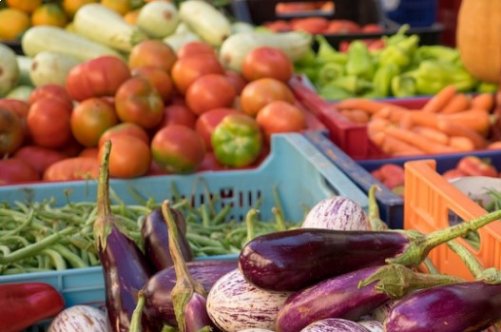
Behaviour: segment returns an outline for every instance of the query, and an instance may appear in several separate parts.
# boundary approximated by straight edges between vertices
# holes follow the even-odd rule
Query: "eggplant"
[[[280,309],[283,305],[291,292],[276,292],[263,290],[256,287],[246,281],[239,270],[235,269],[219,279],[209,292],[207,300],[207,310],[210,318],[215,323],[217,327],[226,332],[235,332],[249,328],[256,328],[274,330],[276,317]]]
[[[396,302],[390,311],[389,315],[384,323],[385,330],[395,332],[403,331],[410,332],[434,332],[481,331],[501,319],[501,284],[491,284],[484,281],[475,281],[435,287],[418,291],[407,296]]]
[[[358,325],[359,324],[363,326],[371,332],[384,332],[384,328],[382,323],[378,321],[374,320],[364,320],[362,321],[358,321]]]
[[[326,319],[314,322],[303,329],[302,328],[302,332],[371,332],[367,328],[355,322],[349,320],[337,318],[329,318],[331,319]]]
[[[161,331],[164,325],[177,326],[171,295],[171,292],[176,282],[176,276],[174,268],[172,266],[154,274],[146,284],[143,290],[145,298],[145,307],[143,312],[145,323],[151,331]],[[209,292],[218,279],[229,272],[237,268],[237,259],[233,260],[211,260],[187,262],[187,267],[192,278],[201,283],[206,292]]]
[[[156,208],[146,218],[141,229],[141,234],[144,244],[145,255],[148,259],[156,271],[160,271],[170,266],[172,266],[173,262],[168,249],[168,231],[162,213],[161,208]],[[180,231],[180,235],[179,242],[183,256],[185,261],[190,261],[194,258],[188,241],[185,236],[186,230],[186,224],[183,216],[181,212],[175,209],[171,208],[171,213],[173,214],[176,224]]]
[[[371,225],[368,216],[362,207],[357,203],[347,197],[339,196],[333,196],[317,203],[307,214],[301,226],[303,228],[319,228],[339,230],[371,230]]]
[[[313,322],[323,319],[332,318],[340,318],[352,320],[358,320],[391,299],[401,297],[408,292],[416,289],[443,284],[458,282],[459,278],[442,275],[431,275],[415,272],[401,265],[392,264],[383,266],[365,268],[326,280],[308,288],[295,293],[289,297],[284,305],[280,310],[277,317],[276,328],[278,332],[298,332]]]
[[[142,289],[151,275],[150,267],[145,257],[133,240],[129,238],[118,229],[116,220],[111,211],[109,195],[109,176],[108,165],[111,146],[111,142],[107,141],[104,147],[105,151],[100,170],[97,194],[97,217],[94,223],[94,233],[100,261],[102,265],[106,296],[105,300],[108,317],[112,330],[117,332],[128,331],[133,313],[137,303],[137,292]]]
[[[336,276],[366,267],[382,265],[386,262],[400,264],[408,266],[417,266],[424,260],[431,249],[438,245],[477,229],[491,222],[501,218],[501,209],[476,219],[425,235],[415,231],[392,230],[384,231],[346,231],[322,229],[296,229],[272,233],[259,236],[248,242],[243,248],[239,256],[239,266],[245,278],[258,287],[265,289],[277,291],[296,291],[307,287],[330,277]]]

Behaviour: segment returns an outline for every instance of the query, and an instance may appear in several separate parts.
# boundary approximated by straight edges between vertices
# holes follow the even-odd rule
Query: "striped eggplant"
[[[382,323],[378,321],[374,320],[365,320],[361,321],[358,321],[359,324],[363,326],[371,332],[384,332],[384,328]]]
[[[401,297],[408,292],[417,289],[443,284],[449,284],[453,282],[458,282],[458,278],[442,275],[431,275],[415,272],[401,265],[391,264],[389,265],[365,268],[326,280],[291,295],[277,315],[276,328],[278,332],[298,332],[313,322],[323,319],[332,318],[340,318],[352,320],[358,320],[391,299]]]
[[[370,332],[368,329],[358,323],[349,320],[337,318],[331,318],[322,320],[312,323],[300,331],[304,332]]]
[[[241,251],[239,258],[239,266],[246,280],[260,288],[277,291],[296,291],[307,287],[330,277],[336,276],[366,267],[382,265],[386,262],[400,264],[408,266],[416,266],[424,260],[431,249],[441,244],[501,218],[501,209],[476,219],[425,235],[414,231],[393,230],[383,231],[345,231],[321,229],[296,229],[272,233],[257,237],[247,243]]]
[[[319,228],[339,230],[371,230],[371,226],[367,214],[359,204],[349,198],[342,196],[333,196],[317,203],[307,214],[301,226],[303,228]]]
[[[275,322],[279,309],[282,307],[287,298],[292,293],[286,292],[276,292],[263,290],[256,287],[246,281],[239,270],[235,269],[219,279],[209,292],[207,300],[207,310],[210,318],[220,329],[226,332],[236,332],[248,328],[257,328],[274,330]]]
[[[153,275],[146,284],[143,290],[145,298],[145,306],[143,312],[146,323],[150,331],[157,332],[162,330],[163,325],[177,326],[171,295],[171,292],[176,282],[176,276],[174,267],[169,267]],[[237,268],[237,260],[206,260],[204,261],[197,261],[187,262],[187,267],[192,278],[201,283],[207,293],[220,277]]]

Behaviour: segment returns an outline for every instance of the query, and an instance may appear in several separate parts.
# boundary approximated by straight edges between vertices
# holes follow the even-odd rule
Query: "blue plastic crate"
[[[392,20],[398,23],[403,24],[407,23],[414,27],[425,27],[432,26],[437,20],[437,16],[438,0],[392,0],[394,1],[383,0],[383,6],[386,10],[386,15]]]
[[[264,219],[272,219],[271,209],[274,204],[271,191],[274,186],[278,187],[285,216],[288,220],[300,222],[304,218],[305,209],[310,208],[320,200],[333,195],[341,195],[351,198],[366,209],[367,205],[367,196],[337,167],[301,134],[281,134],[272,136],[271,152],[269,156],[259,167],[254,169],[205,172],[188,175],[175,175],[148,177],[130,180],[111,180],[109,184],[125,203],[137,203],[137,192],[146,197],[151,197],[160,202],[165,199],[172,198],[171,187],[174,183],[180,194],[192,198],[196,206],[204,202],[206,191],[220,196],[219,204],[232,204],[233,217],[243,219],[248,209],[252,207],[258,199],[262,199],[260,210]],[[104,285],[101,267],[88,268],[4,276],[0,276],[0,283],[42,281],[52,285],[62,293],[67,306],[78,304],[98,304],[104,302]],[[0,202],[28,201],[40,201],[51,197],[55,199],[56,204],[66,204],[68,195],[72,201],[94,201],[96,197],[96,181],[75,181],[71,182],[37,184],[32,186],[19,185],[0,188]],[[236,256],[212,256],[211,258],[225,259]]]

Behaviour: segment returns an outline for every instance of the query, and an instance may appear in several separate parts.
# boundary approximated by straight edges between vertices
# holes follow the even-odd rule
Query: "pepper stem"
[[[501,209],[463,223],[433,232],[427,235],[405,232],[410,238],[409,245],[403,253],[394,258],[388,259],[387,262],[390,263],[401,264],[407,266],[417,266],[423,261],[431,250],[437,246],[464,235],[471,231],[474,231],[494,221],[501,219]]]
[[[376,282],[375,289],[386,294],[392,298],[400,298],[411,291],[441,285],[464,282],[464,280],[457,277],[446,275],[433,275],[415,272],[409,268],[399,264],[390,264],[382,267],[370,276],[359,282],[358,287],[360,288]]]
[[[110,204],[109,191],[109,158],[111,150],[112,141],[106,141],[103,147],[104,151],[101,161],[98,183],[97,196],[97,217],[94,223],[94,234],[98,250],[103,250],[106,248],[108,235],[111,231],[111,224],[109,219],[112,215]]]
[[[169,239],[169,249],[172,259],[176,275],[176,283],[172,290],[171,295],[173,303],[175,315],[179,330],[182,332],[186,331],[185,314],[185,308],[195,292],[205,296],[205,290],[202,285],[194,280],[191,276],[184,260],[181,248],[179,242],[179,232],[173,216],[171,210],[169,201],[165,200],[162,205],[162,213],[168,227]]]

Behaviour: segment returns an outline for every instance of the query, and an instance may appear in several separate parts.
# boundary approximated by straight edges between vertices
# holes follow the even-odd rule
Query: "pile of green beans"
[[[96,266],[100,265],[93,234],[93,226],[97,213],[96,202],[68,202],[62,206],[57,206],[52,198],[45,201],[27,204],[17,201],[10,204],[4,203],[0,204],[0,275],[14,274]],[[230,221],[231,206],[218,204],[218,197],[214,197],[197,207],[192,207],[188,200],[175,193],[172,206],[177,209],[184,215],[187,225],[186,235],[195,257],[199,257],[239,253],[243,245],[249,240],[259,235],[289,228],[294,225],[284,220],[278,193],[275,189],[273,195],[274,199],[273,220],[262,220],[259,216],[259,202],[247,212],[244,223],[235,219]],[[125,204],[115,193],[110,192],[113,202],[111,207],[119,228],[142,248],[141,228],[145,218],[152,210],[159,207],[160,203],[150,199],[139,204]],[[175,187],[172,192],[176,193]]]

